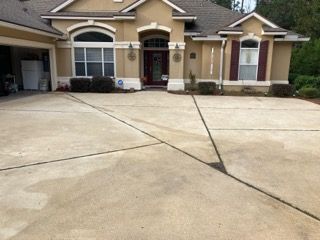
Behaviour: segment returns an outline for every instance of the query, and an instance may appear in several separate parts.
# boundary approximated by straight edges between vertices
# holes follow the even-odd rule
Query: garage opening
[[[49,50],[45,49],[17,47],[13,46],[8,46],[0,45],[0,96],[3,95],[13,94],[22,91],[51,91],[51,80]]]

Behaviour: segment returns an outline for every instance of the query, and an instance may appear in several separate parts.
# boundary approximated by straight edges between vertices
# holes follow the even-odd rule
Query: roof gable
[[[278,26],[264,17],[259,14],[255,12],[248,13],[250,14],[245,15],[241,18],[229,25],[227,26],[230,27],[235,27],[240,24],[253,17],[257,19],[266,25],[272,28],[279,28],[279,26]]]
[[[79,0],[66,0],[60,4],[50,11],[50,12],[55,13],[60,11],[66,8],[77,1]],[[128,12],[134,9],[147,1],[148,0],[138,0],[128,5],[130,6],[125,7],[121,12]],[[177,11],[182,13],[186,13],[186,11],[185,11],[181,8],[169,0],[162,0],[162,2],[163,2],[170,6]]]
[[[71,4],[75,1],[77,0],[67,0],[63,2],[50,11],[51,12],[55,12],[53,13],[58,12],[61,10],[65,8]]]
[[[134,9],[148,1],[149,0],[137,0],[137,1],[125,8],[120,12],[128,12]],[[165,3],[174,9],[175,10],[181,13],[185,13],[187,12],[172,2],[168,0],[163,0],[161,1]]]

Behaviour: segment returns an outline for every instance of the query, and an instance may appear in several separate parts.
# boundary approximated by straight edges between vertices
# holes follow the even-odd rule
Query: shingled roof
[[[192,23],[186,24],[186,32],[197,32],[201,36],[212,35],[216,35],[218,30],[224,27],[229,23],[237,19],[242,16],[240,13],[234,12],[228,9],[213,3],[209,0],[169,0],[174,4],[182,9],[186,11],[186,15],[195,16],[198,18]],[[67,0],[29,0],[25,3],[31,7],[37,12],[41,14],[47,15],[48,12],[61,4]]]
[[[189,13],[193,15],[197,16],[197,20],[191,24],[187,24],[186,28],[186,32],[198,32],[201,36],[212,35],[216,35],[218,30],[226,26],[231,21],[235,20],[242,16],[242,14],[232,11],[226,8],[219,5],[215,4],[208,0],[172,0],[172,2],[176,4],[183,9]]]
[[[40,16],[39,14],[27,5],[26,5],[24,1],[14,0],[0,0],[0,21],[17,25],[34,29],[48,33],[59,35],[62,35],[62,33],[51,26],[44,20]]]

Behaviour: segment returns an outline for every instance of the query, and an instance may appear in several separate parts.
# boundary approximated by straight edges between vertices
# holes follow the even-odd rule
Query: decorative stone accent
[[[128,59],[131,61],[135,61],[137,56],[136,57],[136,53],[132,51],[131,50],[128,54]]]
[[[178,62],[177,63],[181,62],[182,58],[182,55],[179,53],[175,53],[173,56],[173,58],[174,62]]]

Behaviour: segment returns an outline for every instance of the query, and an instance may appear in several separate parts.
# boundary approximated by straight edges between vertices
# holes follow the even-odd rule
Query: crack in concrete
[[[224,165],[223,160],[212,136],[206,124],[196,100],[192,94],[192,96],[195,105],[204,124],[211,139],[217,155],[220,161],[219,163],[207,163],[187,152],[176,147],[175,146],[152,135],[117,117],[113,116],[113,115],[102,110],[100,108],[86,102],[76,97],[69,93],[69,95],[77,100],[82,103],[93,108],[110,117],[117,120],[126,125],[135,129],[140,132],[145,134],[157,140],[164,144],[190,157],[203,164],[216,170],[217,171],[250,188],[257,191],[262,194],[271,198],[276,201],[289,207],[315,220],[320,222],[320,218],[313,214],[294,205],[255,186],[240,179],[234,176],[227,172],[227,170]]]
[[[21,165],[12,167],[4,168],[0,169],[0,172],[2,172],[17,169],[25,168],[34,166],[38,166],[48,164],[62,162],[75,160],[88,157],[91,157],[103,155],[120,152],[125,151],[133,150],[143,148],[159,145],[164,144],[160,142],[157,143],[149,144],[133,147],[121,149],[107,151],[103,152],[88,154],[77,156],[61,159],[48,161],[31,163],[29,164]]]

